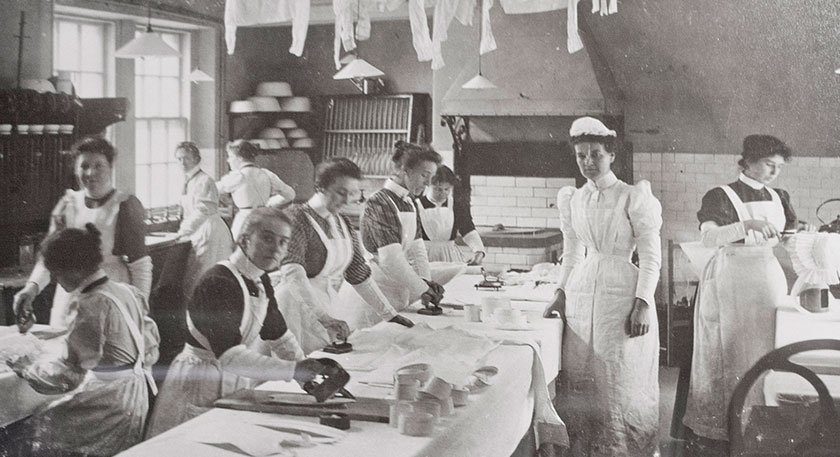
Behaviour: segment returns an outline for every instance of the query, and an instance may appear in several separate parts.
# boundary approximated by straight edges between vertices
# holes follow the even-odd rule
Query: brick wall
[[[575,185],[574,179],[554,178],[487,176],[471,176],[472,189],[471,204],[474,223],[479,226],[492,226],[500,223],[508,227],[559,228],[559,214],[556,208],[556,196],[561,187]]]
[[[539,263],[549,262],[556,258],[559,258],[562,253],[562,243],[543,247],[527,248],[486,246],[485,250],[486,254],[482,265],[493,267],[499,266],[507,270],[512,269],[529,270],[535,265]],[[473,256],[472,252],[467,246],[458,245],[465,259],[469,259]]]
[[[642,179],[650,180],[653,194],[661,201],[663,209],[663,226],[661,234],[663,242],[663,258],[662,273],[657,301],[661,302],[667,295],[668,278],[667,251],[667,240],[678,242],[699,240],[699,227],[696,213],[700,208],[702,196],[711,188],[735,181],[739,172],[737,165],[738,156],[731,154],[651,153],[635,152],[634,157],[634,177],[637,182]],[[799,218],[815,225],[821,225],[815,214],[816,208],[827,199],[840,197],[840,158],[812,157],[795,157],[784,168],[772,187],[785,189],[790,193],[793,205]],[[675,281],[692,275],[686,271],[685,259],[678,254],[675,258]],[[837,215],[823,212],[821,217],[831,219]],[[828,209],[838,210],[836,205]]]

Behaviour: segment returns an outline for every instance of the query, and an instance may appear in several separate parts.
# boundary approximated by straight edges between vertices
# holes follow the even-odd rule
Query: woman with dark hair
[[[192,245],[192,251],[186,267],[183,288],[185,296],[189,297],[196,282],[202,273],[218,262],[228,257],[233,252],[233,241],[230,231],[218,212],[219,196],[215,182],[200,166],[201,157],[198,147],[192,142],[181,142],[176,148],[175,155],[183,170],[185,178],[181,200],[183,216],[178,233],[179,238],[189,239]]]
[[[632,186],[621,181],[611,172],[616,134],[597,119],[583,116],[572,123],[570,134],[577,163],[587,182],[582,188],[565,187],[559,191],[557,201],[564,238],[563,262],[556,299],[545,311],[544,317],[561,317],[565,323],[562,348],[563,366],[558,403],[563,405],[570,438],[570,456],[613,456],[650,457],[658,454],[659,442],[657,438],[659,405],[658,362],[659,342],[654,293],[658,281],[661,261],[660,228],[662,223],[660,202],[653,196],[647,180]],[[634,250],[638,251],[638,268],[630,261]]]
[[[350,330],[346,322],[332,318],[329,313],[341,285],[345,279],[374,311],[385,319],[393,319],[397,313],[371,277],[371,270],[365,261],[357,236],[346,218],[338,213],[342,208],[360,193],[361,169],[347,158],[333,158],[320,163],[315,170],[315,194],[305,203],[291,208],[293,229],[288,252],[279,271],[280,282],[276,290],[276,298],[289,328],[296,336],[306,354],[324,347],[337,339],[346,340]]]
[[[222,261],[206,271],[197,284],[187,313],[188,335],[184,349],[173,361],[158,397],[149,427],[148,436],[157,435],[212,408],[214,401],[239,389],[255,387],[260,381],[281,380],[295,380],[301,383],[313,380],[319,374],[330,374],[331,368],[314,359],[306,359],[294,335],[288,332],[284,318],[278,307],[268,273],[278,268],[284,257],[291,234],[291,222],[279,209],[263,207],[252,211],[244,223],[237,241],[237,248],[228,260]]]
[[[432,281],[426,249],[422,239],[418,216],[410,195],[421,195],[436,172],[441,160],[440,155],[430,147],[398,141],[392,159],[395,173],[385,182],[384,186],[367,200],[361,222],[361,232],[363,247],[374,256],[371,262],[372,277],[393,309],[376,309],[351,290],[343,288],[334,304],[332,315],[343,318],[354,329],[370,327],[383,320],[388,320],[410,327],[414,325],[412,321],[396,313],[404,310],[417,299],[438,304],[443,295],[443,287]]]
[[[100,267],[103,258],[101,234],[93,224],[87,223],[84,229],[69,228],[54,232],[45,239],[42,248],[42,263],[56,281],[74,296],[78,312],[70,327],[65,349],[59,358],[40,358],[34,361],[24,357],[7,362],[14,371],[29,383],[32,388],[42,394],[69,394],[54,401],[24,422],[25,438],[31,441],[33,455],[114,455],[140,442],[149,404],[149,388],[154,382],[143,365],[155,360],[145,360],[145,344],[143,336],[144,317],[149,309],[145,296],[135,287],[112,281]]]
[[[468,265],[480,265],[485,255],[485,248],[472,220],[469,197],[463,195],[459,180],[451,169],[442,164],[438,169],[431,181],[431,186],[416,200],[424,238],[430,262],[465,262],[461,252],[455,245],[455,238],[460,233],[463,239],[473,252],[473,257],[467,261]]]
[[[728,436],[728,404],[737,382],[758,359],[774,348],[775,309],[787,293],[787,283],[782,269],[773,252],[782,231],[797,228],[797,218],[786,191],[769,187],[792,156],[792,151],[784,142],[770,135],[750,135],[744,138],[742,155],[738,163],[741,173],[735,182],[712,189],[704,195],[698,216],[703,246],[717,250],[706,265],[700,284],[694,321],[694,345],[688,402],[684,423],[693,431],[688,435],[694,449],[726,450]],[[761,389],[753,388],[753,394],[760,394]]]
[[[52,211],[49,233],[66,228],[83,228],[88,223],[93,223],[102,234],[102,250],[103,262],[101,267],[112,280],[131,284],[148,296],[151,288],[152,274],[152,263],[145,246],[145,211],[138,198],[115,189],[112,183],[114,162],[116,151],[107,140],[97,137],[84,137],[70,148],[75,156],[75,175],[81,189],[77,191],[68,190]],[[15,295],[14,302],[16,313],[24,317],[31,314],[33,300],[50,282],[51,276],[40,260],[31,274],[25,287]],[[62,287],[57,287],[50,316],[50,326],[69,327],[75,315],[75,308],[70,307],[68,292]]]
[[[230,193],[234,203],[238,210],[231,226],[234,241],[238,236],[242,225],[250,212],[255,208],[265,206],[282,206],[293,201],[295,197],[295,190],[286,184],[274,173],[258,166],[254,162],[258,153],[258,149],[248,141],[239,139],[227,144],[227,161],[230,167],[231,171],[220,179],[216,184],[218,191],[222,193]]]

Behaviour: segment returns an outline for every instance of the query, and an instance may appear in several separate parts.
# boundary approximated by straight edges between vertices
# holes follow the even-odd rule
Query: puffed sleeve
[[[216,186],[219,193],[231,193],[241,186],[243,181],[244,177],[242,173],[238,171],[231,171],[223,176],[220,180],[216,182]]]
[[[636,288],[636,297],[643,299],[649,306],[654,306],[654,292],[659,279],[661,264],[661,246],[660,231],[662,224],[662,211],[660,202],[653,195],[648,181],[644,180],[631,187],[631,192],[629,197],[628,214],[637,248],[639,260],[639,273]]]
[[[119,211],[117,215],[114,239],[114,247],[113,254],[120,256],[125,255],[130,263],[147,256],[147,251],[145,243],[145,233],[146,227],[144,222],[145,216],[145,211],[140,201],[135,196],[130,195],[124,201],[120,203]]]
[[[569,186],[559,190],[557,197],[557,207],[560,214],[560,227],[563,234],[563,247],[562,262],[560,271],[559,288],[564,289],[569,276],[574,267],[584,258],[584,246],[577,238],[572,225],[572,217],[571,200],[577,188]]]
[[[701,236],[701,241],[705,247],[712,248],[732,243],[744,239],[746,235],[744,223],[739,219],[736,209],[722,188],[716,187],[705,194],[702,200],[701,208],[697,215],[700,224]]]

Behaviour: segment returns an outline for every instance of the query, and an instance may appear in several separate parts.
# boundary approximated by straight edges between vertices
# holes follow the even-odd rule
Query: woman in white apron
[[[416,201],[419,212],[423,238],[427,248],[429,262],[465,262],[469,265],[480,265],[485,257],[485,248],[472,220],[469,197],[454,194],[453,190],[460,192],[459,183],[453,171],[443,164],[438,169],[431,182],[431,186]],[[455,238],[460,233],[464,241],[473,253],[473,258],[465,260],[460,250],[455,244]]]
[[[196,282],[203,272],[222,260],[228,258],[233,250],[233,241],[230,231],[218,212],[219,197],[214,180],[198,166],[201,160],[200,151],[193,142],[183,142],[178,145],[175,154],[184,171],[185,179],[181,200],[183,216],[178,233],[179,238],[188,238],[192,245],[192,251],[186,267],[183,286],[185,297],[189,297]]]
[[[219,192],[231,194],[233,202],[238,210],[231,226],[231,230],[234,240],[237,239],[243,223],[252,210],[258,207],[269,206],[282,206],[293,201],[295,197],[295,190],[286,184],[274,173],[266,169],[258,167],[254,162],[260,150],[246,140],[236,140],[227,144],[227,160],[231,170],[216,183]]]
[[[53,233],[46,239],[42,250],[44,263],[52,275],[66,290],[70,290],[78,314],[71,324],[62,356],[57,359],[40,358],[34,361],[25,357],[9,362],[15,372],[29,383],[38,392],[51,395],[68,394],[57,398],[24,422],[22,439],[30,441],[31,455],[63,455],[71,453],[90,455],[114,455],[140,442],[149,404],[149,390],[155,387],[144,358],[143,318],[149,310],[146,298],[136,288],[110,280],[99,266],[102,259],[100,233],[90,223],[85,230],[72,228]]]
[[[785,143],[770,135],[750,135],[744,139],[742,157],[739,162],[742,172],[736,182],[710,190],[703,198],[698,216],[703,246],[718,249],[706,266],[701,280],[694,320],[694,345],[688,401],[684,422],[692,431],[689,435],[699,449],[706,447],[725,449],[728,438],[727,407],[737,382],[758,359],[773,349],[775,329],[775,309],[787,293],[787,280],[772,250],[783,230],[796,227],[797,219],[786,191],[766,187],[777,178],[782,167],[791,158],[791,150]],[[748,406],[760,398],[748,398]],[[753,387],[753,394],[762,390],[758,387]],[[709,442],[703,438],[720,442]]]
[[[565,322],[562,348],[563,367],[557,405],[562,405],[561,416],[568,426],[571,456],[613,456],[650,457],[658,454],[659,442],[657,438],[659,403],[658,367],[659,339],[654,295],[661,264],[660,228],[662,221],[660,204],[652,194],[647,180],[632,186],[620,181],[609,168],[614,159],[615,132],[594,118],[584,117],[573,122],[570,133],[579,169],[588,181],[580,190],[568,186],[558,192],[558,203],[564,240],[563,261],[557,299],[546,310],[545,317],[560,316]],[[638,252],[639,268],[630,263],[634,249]]]
[[[148,296],[151,288],[152,274],[152,263],[145,246],[145,211],[138,198],[123,193],[113,187],[112,180],[114,158],[116,153],[112,145],[106,140],[96,137],[86,137],[74,144],[71,149],[75,155],[75,174],[81,190],[77,191],[68,190],[52,211],[49,233],[66,228],[83,228],[88,223],[93,223],[102,234],[102,268],[112,280],[131,284]],[[14,305],[17,315],[31,313],[32,301],[50,282],[50,273],[39,260],[30,276],[26,286],[14,296]],[[74,317],[74,310],[69,308],[68,292],[57,285],[50,316],[50,325],[58,327],[69,327]]]
[[[432,280],[425,246],[420,233],[417,214],[411,195],[421,195],[429,184],[441,161],[440,155],[429,147],[399,141],[395,146],[395,152],[392,158],[395,168],[395,174],[385,182],[384,186],[367,200],[361,222],[361,231],[363,246],[373,257],[371,262],[372,278],[397,313],[406,310],[410,304],[419,299],[437,302],[443,295],[443,288]],[[373,326],[388,317],[375,309],[347,284],[339,291],[339,298],[333,301],[330,314],[347,322],[352,330]],[[395,314],[390,320],[410,327],[414,324],[405,317]]]
[[[345,322],[331,317],[329,311],[344,280],[351,286],[378,315],[387,320],[396,316],[396,312],[371,277],[371,270],[365,261],[357,236],[347,220],[338,213],[352,198],[360,194],[361,169],[347,158],[333,158],[319,164],[315,173],[316,192],[308,202],[291,209],[293,228],[288,252],[276,277],[276,299],[289,329],[297,338],[305,354],[321,349],[337,339],[346,340],[350,330]]]
[[[147,436],[157,435],[211,408],[214,401],[239,389],[254,387],[258,382],[272,380],[293,380],[305,383],[326,370],[317,360],[305,358],[292,332],[288,332],[283,316],[277,306],[267,272],[276,269],[284,257],[291,234],[290,220],[278,209],[259,208],[254,210],[244,224],[234,252],[228,260],[220,262],[205,272],[196,286],[187,314],[189,333],[184,349],[173,361],[156,402]]]

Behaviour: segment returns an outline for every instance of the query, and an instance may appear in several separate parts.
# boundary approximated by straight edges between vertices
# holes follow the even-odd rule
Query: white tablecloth
[[[470,395],[470,404],[456,409],[454,415],[441,420],[431,437],[412,437],[399,434],[397,429],[381,423],[354,421],[348,435],[340,443],[295,449],[298,456],[388,457],[397,456],[491,456],[510,457],[532,423],[535,407],[534,395],[531,387],[534,350],[527,344],[536,343],[545,369],[545,383],[552,385],[560,367],[560,343],[562,336],[562,326],[559,320],[541,319],[542,304],[524,305],[535,309],[527,313],[532,330],[514,331],[497,330],[487,323],[466,323],[462,311],[447,308],[443,316],[424,316],[411,312],[405,314],[416,322],[423,322],[434,328],[452,326],[510,342],[522,341],[523,345],[507,344],[496,347],[486,358],[486,363],[500,369],[492,387],[479,394]],[[121,456],[138,456],[235,455],[229,452],[197,442],[211,431],[233,443],[243,438],[232,430],[224,428],[226,423],[256,423],[269,425],[285,416],[221,409],[217,408],[125,452]],[[454,295],[470,303],[477,303],[479,294],[473,287],[480,277],[464,276],[447,285],[447,295]],[[357,383],[351,370],[351,381],[346,388],[358,397],[386,398],[392,389]],[[295,383],[271,382],[260,387],[267,390],[300,391]],[[357,352],[335,357],[339,359],[364,355]],[[318,418],[294,417],[295,420],[315,422]],[[278,441],[287,438],[278,432]]]

